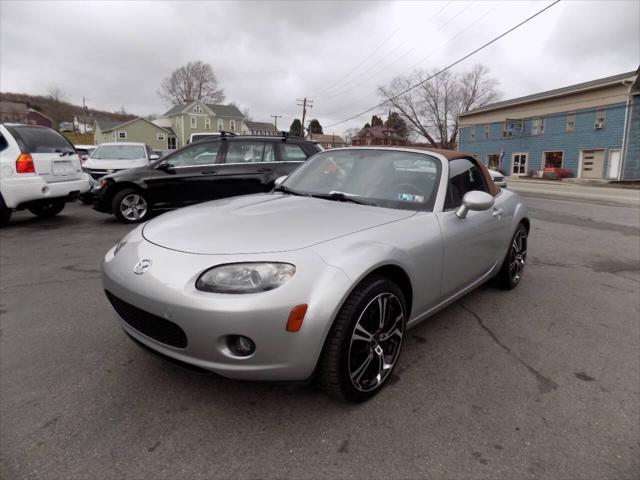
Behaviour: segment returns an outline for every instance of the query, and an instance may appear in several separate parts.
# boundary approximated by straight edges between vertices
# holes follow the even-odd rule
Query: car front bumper
[[[286,381],[303,381],[312,376],[332,321],[350,288],[349,279],[342,271],[325,263],[309,249],[278,254],[242,255],[200,255],[178,252],[157,246],[141,238],[140,228],[135,230],[115,257],[113,248],[106,254],[103,266],[103,283],[108,296],[118,298],[110,300],[123,329],[137,341],[165,356],[232,378],[251,380]],[[275,290],[253,294],[221,294],[198,291],[194,284],[202,272],[215,265],[248,261],[278,261],[296,264],[296,273],[290,281]],[[229,335],[243,335],[253,340],[256,350],[248,357],[235,356],[228,347]],[[308,304],[307,312],[299,332],[286,332],[286,325],[291,309],[300,304]],[[142,275],[134,274],[133,267],[142,259],[152,260],[151,268]],[[163,335],[168,332],[180,335],[179,330],[185,334],[187,346],[175,346],[174,337]],[[144,324],[136,321],[144,317]]]

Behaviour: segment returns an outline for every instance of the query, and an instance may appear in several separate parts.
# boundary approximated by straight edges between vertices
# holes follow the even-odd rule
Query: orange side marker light
[[[289,332],[298,332],[302,325],[307,309],[307,304],[301,304],[293,307],[288,318],[286,329]]]

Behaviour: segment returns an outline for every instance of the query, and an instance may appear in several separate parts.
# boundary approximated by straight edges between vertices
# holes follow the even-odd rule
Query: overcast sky
[[[255,121],[269,121],[272,114],[283,115],[278,126],[288,128],[293,118],[301,116],[295,99],[307,96],[315,101],[310,115],[326,125],[343,120],[380,102],[376,86],[389,82],[393,77],[420,68],[427,69],[446,66],[550,3],[546,2],[366,2],[159,2],[143,1],[113,2],[0,1],[0,91],[44,95],[51,86],[61,86],[70,102],[80,104],[84,95],[90,107],[107,110],[125,109],[138,115],[161,114],[169,107],[156,95],[161,81],[175,68],[193,59],[211,63],[228,99],[248,108]],[[640,58],[640,1],[575,1],[565,0],[514,32],[456,67],[459,72],[478,62],[486,64],[498,81],[503,100],[514,97],[637,69]],[[370,118],[371,114],[326,130],[340,133],[351,127],[360,127]]]

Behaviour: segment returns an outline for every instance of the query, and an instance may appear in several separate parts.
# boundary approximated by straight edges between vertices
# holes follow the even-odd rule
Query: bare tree
[[[458,132],[458,115],[491,102],[498,98],[496,87],[498,82],[489,76],[489,70],[486,66],[477,64],[470,71],[460,74],[446,71],[423,83],[411,90],[396,97],[401,92],[420,82],[424,78],[430,77],[434,72],[418,70],[411,75],[395,77],[388,86],[381,86],[378,90],[380,95],[389,100],[389,104],[399,111],[408,124],[409,130],[426,139],[433,147],[452,149],[456,147]]]
[[[58,85],[53,85],[48,88],[48,97],[51,101],[51,107],[50,112],[53,122],[53,128],[57,130],[62,119],[62,103],[66,101],[66,94]]]
[[[225,96],[223,89],[219,87],[217,79],[213,69],[210,64],[206,64],[200,61],[193,61],[173,71],[170,76],[163,80],[158,94],[163,98],[172,104],[177,105],[188,103],[197,100],[201,100],[207,103],[223,103]]]

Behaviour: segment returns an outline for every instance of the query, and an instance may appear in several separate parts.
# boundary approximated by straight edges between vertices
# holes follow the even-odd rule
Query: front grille
[[[115,310],[122,319],[133,328],[143,334],[159,342],[178,348],[185,348],[188,344],[187,338],[184,330],[174,323],[163,318],[140,309],[122,300],[105,290],[106,295]]]

